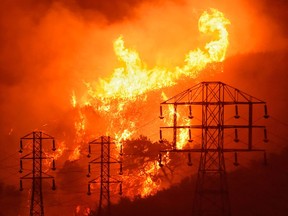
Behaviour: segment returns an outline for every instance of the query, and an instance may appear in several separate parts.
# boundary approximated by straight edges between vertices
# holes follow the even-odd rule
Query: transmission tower
[[[91,195],[91,184],[98,183],[100,184],[100,195],[99,200],[98,211],[97,215],[111,215],[110,206],[111,203],[110,198],[110,189],[111,191],[110,184],[119,184],[119,194],[122,195],[122,181],[112,177],[111,168],[111,164],[119,164],[120,168],[119,175],[122,175],[122,162],[121,158],[122,154],[122,145],[120,146],[120,160],[111,156],[111,150],[112,145],[115,145],[115,141],[114,143],[109,136],[101,136],[101,137],[90,142],[89,143],[89,147],[88,151],[89,151],[88,157],[91,157],[92,150],[91,145],[100,145],[100,156],[90,161],[88,165],[88,172],[87,177],[91,177],[91,164],[100,164],[100,174],[97,178],[93,179],[88,182],[88,195]],[[107,211],[103,211],[106,206]]]
[[[191,157],[191,153],[200,153],[200,160],[193,204],[193,216],[230,216],[231,214],[228,190],[227,177],[225,165],[224,153],[229,152],[234,153],[234,165],[238,166],[238,152],[250,152],[254,151],[263,152],[264,156],[264,162],[266,165],[266,150],[254,148],[253,141],[253,128],[263,129],[264,133],[264,142],[268,142],[266,126],[254,125],[253,111],[255,106],[260,104],[264,105],[264,118],[268,118],[267,107],[265,102],[221,82],[203,82],[165,101],[160,104],[160,119],[164,119],[162,108],[165,105],[173,107],[173,126],[168,126],[160,127],[160,142],[163,141],[162,130],[169,129],[173,129],[173,137],[172,148],[167,150],[161,151],[159,155],[159,165],[161,166],[162,154],[168,152],[187,152],[188,156],[188,165],[192,165]],[[197,132],[201,135],[200,147],[190,144],[189,148],[179,149],[177,146],[179,130],[187,130],[187,143],[193,143],[192,134]],[[242,142],[246,145],[235,148],[229,148],[226,142],[224,146],[224,132],[230,130],[234,135],[234,142],[239,143],[238,130],[244,131],[243,133],[247,134],[247,142]],[[179,109],[182,107],[188,113],[188,117],[191,121],[189,125],[181,125],[179,122]],[[192,109],[194,114],[201,115],[197,124],[191,124],[193,118]],[[229,119],[226,117],[235,112],[233,124],[226,123]],[[244,115],[248,115],[248,119],[240,118],[238,109],[243,111]]]
[[[40,131],[34,131],[20,138],[20,148],[19,152],[22,153],[24,149],[29,149],[31,152],[25,155],[20,158],[20,168],[19,172],[23,174],[23,160],[28,160],[32,161],[32,171],[28,173],[21,176],[20,179],[20,192],[23,188],[22,180],[28,180],[26,179],[32,180],[32,185],[30,207],[30,216],[44,216],[43,194],[42,191],[42,179],[52,179],[52,190],[56,189],[54,177],[46,173],[46,171],[43,171],[43,160],[48,160],[52,161],[52,170],[56,169],[55,165],[55,161],[53,157],[49,156],[48,157],[48,153],[43,151],[43,144],[48,142],[52,142],[52,150],[54,151],[56,150],[55,145],[55,141],[53,137],[47,134]]]

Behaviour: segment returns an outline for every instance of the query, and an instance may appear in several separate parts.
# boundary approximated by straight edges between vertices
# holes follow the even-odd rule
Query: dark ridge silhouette
[[[286,205],[288,198],[288,176],[287,174],[288,170],[285,166],[288,161],[288,148],[286,148],[279,154],[271,154],[269,158],[269,166],[264,167],[261,161],[254,161],[247,167],[240,167],[236,170],[228,173],[228,177],[230,197],[232,212],[232,216],[253,216],[257,215],[266,216],[274,215],[281,216],[286,216],[288,211],[288,206]],[[180,184],[172,186],[171,188],[159,192],[154,196],[143,198],[137,197],[133,200],[129,200],[128,198],[122,198],[118,204],[115,204],[111,206],[112,215],[117,216],[129,216],[135,215],[144,216],[148,215],[153,216],[164,215],[171,216],[178,215],[185,216],[191,215],[196,176],[194,174],[193,176],[183,179]]]
[[[4,184],[1,180],[0,183],[0,205],[1,209],[0,214],[1,216],[8,215],[18,215],[20,212],[20,204],[23,200],[22,201],[23,198],[20,193],[19,188],[14,187],[16,186],[8,185]]]

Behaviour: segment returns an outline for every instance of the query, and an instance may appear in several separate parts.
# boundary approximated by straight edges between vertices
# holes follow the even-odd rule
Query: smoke
[[[272,1],[264,0],[252,1],[226,1],[150,0],[115,0],[111,1],[103,0],[15,0],[2,2],[0,9],[0,106],[1,120],[0,133],[1,149],[3,153],[0,158],[10,155],[17,151],[19,138],[34,129],[40,129],[58,137],[69,137],[69,133],[75,125],[70,115],[71,109],[70,100],[73,90],[79,99],[86,90],[83,81],[96,81],[100,78],[109,77],[118,62],[113,52],[112,42],[121,34],[128,46],[138,51],[148,66],[158,65],[168,67],[174,67],[183,64],[184,57],[188,50],[202,47],[211,37],[199,34],[197,27],[198,18],[204,10],[213,7],[223,12],[232,22],[229,28],[230,38],[230,47],[228,51],[228,57],[241,53],[278,50],[287,48],[288,33],[287,28],[287,12],[288,6],[286,0]],[[5,176],[9,171],[8,183],[18,185],[18,158],[14,156],[0,162],[15,165],[14,170],[4,171],[0,177]],[[230,75],[231,81],[234,76]]]
[[[1,209],[0,214],[1,216],[4,215],[8,214],[11,215],[16,215],[18,214],[20,210],[17,205],[14,204],[16,203],[20,203],[22,198],[21,198],[19,190],[16,189],[15,186],[9,186],[5,185],[1,180],[0,183],[0,199]],[[5,209],[2,208],[5,206]]]
[[[272,3],[270,1],[266,0],[262,1],[258,1],[261,3],[262,8],[261,12],[267,16],[272,20],[274,25],[275,25],[279,28],[282,33],[286,38],[286,40],[288,36],[287,25],[288,13],[287,15],[288,2],[284,0],[280,0],[276,2]]]

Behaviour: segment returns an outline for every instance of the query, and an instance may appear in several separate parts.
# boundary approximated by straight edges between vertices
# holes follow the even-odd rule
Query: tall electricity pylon
[[[122,144],[120,147],[120,158],[116,158],[112,157],[111,152],[111,145],[115,144],[109,136],[101,136],[101,137],[90,142],[89,143],[89,152],[88,157],[91,157],[92,150],[91,145],[100,145],[100,156],[90,161],[88,165],[88,172],[87,177],[91,177],[91,164],[100,164],[100,174],[97,178],[93,179],[88,182],[88,195],[91,195],[91,184],[98,183],[100,184],[100,193],[98,211],[97,215],[111,215],[110,207],[111,203],[110,198],[110,184],[119,184],[119,194],[122,195],[122,181],[121,181],[111,176],[114,174],[111,171],[111,164],[119,164],[120,168],[119,175],[122,175],[122,163],[121,159],[122,153]],[[107,211],[103,211],[106,206]]]
[[[167,150],[161,151],[159,155],[159,165],[161,165],[162,156],[161,153],[172,152],[188,152],[188,165],[192,165],[191,157],[191,153],[200,153],[200,161],[198,169],[198,174],[194,199],[193,204],[193,216],[230,216],[231,214],[225,164],[224,153],[229,152],[234,153],[234,165],[238,166],[238,152],[247,152],[258,151],[264,153],[264,162],[266,165],[266,150],[254,148],[253,141],[253,128],[263,129],[264,133],[264,142],[268,142],[266,127],[254,124],[253,112],[255,105],[264,104],[264,118],[268,118],[267,107],[265,102],[221,82],[203,82],[165,101],[160,104],[160,119],[164,119],[162,106],[166,105],[170,106],[170,111],[173,107],[173,126],[168,126],[160,127],[160,143],[163,139],[162,130],[169,129],[173,129],[173,137],[172,148]],[[229,148],[230,143],[225,143],[224,137],[224,132],[227,131],[231,133],[231,129],[234,136],[234,142],[239,143],[238,130],[247,135],[247,141],[242,143],[245,147]],[[187,130],[187,143],[191,142],[188,148],[179,149],[177,144],[178,140],[179,130]],[[179,119],[181,106],[189,114],[185,117],[191,120],[189,124],[181,125]],[[192,145],[193,139],[193,133],[197,134],[197,130],[201,137],[200,146]],[[201,119],[193,125],[192,120],[193,119],[192,110],[195,115],[200,115],[195,119]],[[239,110],[244,113],[245,117],[240,119]],[[228,116],[234,114],[234,119],[231,125],[231,118]]]
[[[43,151],[43,144],[47,142],[52,142],[52,150],[54,151],[56,150],[55,145],[55,141],[53,137],[47,134],[40,131],[34,131],[20,138],[20,148],[19,152],[23,154],[23,150],[28,148],[31,152],[25,155],[20,158],[20,168],[19,172],[22,173],[23,171],[23,160],[32,160],[32,171],[28,173],[21,176],[20,179],[20,189],[22,192],[23,188],[22,180],[28,179],[32,181],[31,200],[30,205],[30,216],[44,216],[44,209],[42,187],[42,179],[52,179],[52,190],[56,189],[54,177],[46,173],[43,169],[43,160],[50,160],[52,163],[52,170],[56,169],[55,165],[55,161],[53,157],[48,156],[48,153]]]

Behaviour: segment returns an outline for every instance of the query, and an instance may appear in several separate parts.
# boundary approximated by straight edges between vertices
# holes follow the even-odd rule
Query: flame
[[[115,137],[115,138],[117,141],[117,148],[121,142],[121,141],[126,140],[131,137],[133,132],[132,132],[127,129],[126,129],[122,132],[117,134],[116,132]]]
[[[202,49],[198,48],[189,52],[185,57],[182,65],[169,69],[161,66],[157,66],[150,68],[141,60],[140,56],[135,50],[125,47],[125,43],[122,35],[114,41],[114,51],[121,65],[115,69],[111,77],[99,79],[96,83],[90,82],[86,82],[87,94],[77,101],[73,91],[71,102],[73,107],[78,109],[79,119],[75,124],[76,134],[75,142],[78,144],[72,155],[80,155],[80,146],[83,141],[87,128],[87,121],[90,119],[85,116],[87,106],[100,118],[105,122],[105,134],[115,137],[117,143],[130,138],[136,133],[136,129],[139,125],[141,115],[139,110],[141,109],[147,98],[147,93],[149,92],[176,85],[178,81],[186,77],[192,78],[196,78],[207,65],[212,63],[221,62],[225,59],[226,51],[229,43],[228,38],[228,33],[226,26],[231,23],[221,12],[215,9],[211,9],[202,14],[198,23],[199,31],[204,34],[208,34],[216,39],[209,42]],[[133,195],[147,196],[156,193],[160,186],[159,178],[154,178],[159,174],[160,168],[155,162],[148,162],[143,170],[136,170],[137,174],[133,173],[133,177],[127,181],[123,178],[125,183],[139,186]],[[177,148],[180,149],[184,148],[189,138],[187,130],[179,130],[177,142]],[[174,111],[174,107],[169,107],[171,117],[169,121],[173,120]],[[190,119],[184,119],[181,125],[190,125]],[[166,162],[169,163],[169,153],[165,157]],[[176,111],[177,118],[180,119],[180,112]]]
[[[179,69],[180,73],[184,74],[188,76],[190,72],[196,69],[197,71],[204,69],[208,63],[218,62],[222,62],[225,58],[227,48],[229,44],[228,36],[228,32],[226,28],[226,25],[230,24],[230,21],[224,17],[224,14],[219,11],[215,9],[210,9],[211,14],[205,11],[200,18],[198,24],[199,31],[205,34],[217,32],[218,34],[218,40],[212,41],[206,44],[204,51],[199,49],[189,52],[185,59],[186,65],[181,69]]]
[[[167,116],[164,120],[166,125],[173,125],[174,114],[177,114],[176,115],[177,120],[178,118],[178,122],[180,125],[187,126],[191,125],[191,119],[182,117],[183,115],[178,111],[175,113],[174,106],[172,105],[168,105],[168,109],[164,111],[164,115]],[[183,149],[186,145],[189,138],[189,134],[187,131],[187,129],[180,129],[176,131],[178,132],[177,133],[176,148],[179,149]],[[163,100],[167,100],[168,98],[167,96],[163,91],[161,95]]]
[[[9,136],[13,133],[14,129],[12,127],[9,132]]]
[[[178,133],[178,139],[176,145],[177,149],[182,149],[187,145],[189,138],[189,134],[187,129],[180,129]],[[179,120],[178,121],[181,125],[186,126],[190,126],[191,124],[191,119],[182,117],[177,119]],[[180,114],[179,115],[180,117]]]
[[[85,210],[84,215],[87,216],[91,215],[91,209],[89,207],[85,208]]]
[[[154,195],[158,190],[160,187],[160,180],[158,177],[157,181],[155,181],[153,180],[153,176],[157,175],[159,171],[160,167],[157,163],[153,162],[152,162],[148,164],[149,165],[145,168],[145,172],[141,173],[140,171],[140,175],[142,175],[146,176],[146,178],[142,186],[141,193],[141,197],[145,197],[150,195]]]
[[[75,108],[77,104],[77,99],[74,91],[72,91],[71,102],[73,108]]]
[[[223,14],[215,9],[210,9],[209,11],[205,11],[200,18],[198,23],[200,32],[206,34],[212,34],[216,39],[207,43],[203,49],[198,48],[194,51],[190,51],[185,57],[183,66],[178,66],[171,70],[163,67],[157,66],[153,68],[148,68],[146,64],[141,59],[138,53],[134,50],[125,47],[125,44],[122,35],[114,41],[114,50],[117,57],[122,66],[115,69],[114,72],[110,78],[101,79],[96,84],[87,82],[85,83],[88,89],[87,93],[79,107],[91,107],[103,117],[111,122],[106,131],[110,136],[113,135],[121,140],[129,138],[135,134],[135,129],[139,120],[137,114],[128,117],[127,114],[135,103],[141,101],[145,101],[147,97],[146,93],[166,87],[176,85],[177,81],[184,77],[196,78],[199,74],[209,63],[220,62],[224,60],[227,48],[229,43],[228,38],[228,32],[226,27],[230,22]],[[72,99],[74,106],[76,106],[75,93]]]
[[[140,195],[141,197],[145,197],[156,194],[159,189],[160,189],[161,185],[161,180],[162,179],[155,177],[159,175],[160,167],[155,161],[149,161],[144,164],[146,165],[141,168],[141,169],[133,171],[134,172],[129,175],[123,176],[123,183],[126,184],[124,194],[129,197],[133,197],[136,195]]]
[[[77,205],[75,209],[75,215],[82,215],[87,216],[91,215],[91,209],[88,207],[82,207],[83,210],[81,212],[81,205]]]
[[[73,153],[69,156],[68,160],[70,161],[74,161],[79,159],[81,155],[80,153],[81,147],[79,144],[73,151]]]
[[[65,142],[63,141],[59,143],[55,151],[53,152],[47,152],[43,151],[43,154],[48,158],[50,159],[45,159],[44,162],[45,172],[46,172],[50,169],[51,169],[52,166],[51,166],[53,159],[56,160],[62,156],[64,152],[67,148],[66,149]]]
[[[64,152],[67,148],[64,141],[63,141],[59,143],[56,149],[57,150],[50,155],[55,159],[53,160],[56,160],[62,156]]]
[[[136,184],[137,186],[137,190],[136,194],[138,194],[142,197],[145,197],[153,195],[157,193],[162,187],[161,183],[162,181],[160,177],[161,168],[156,161],[148,161],[143,168],[143,169],[139,170],[137,174],[137,178],[133,178],[129,177],[129,183],[125,184]],[[163,165],[167,165],[171,160],[169,155],[169,151],[162,156],[162,161]],[[129,191],[125,193],[129,195]],[[141,184],[137,184],[136,182],[137,181]],[[125,179],[124,182],[125,183]]]
[[[77,214],[80,212],[80,205],[77,205],[75,210]]]
[[[81,141],[81,137],[85,134],[85,130],[86,120],[85,116],[81,111],[80,109],[79,111],[79,121],[75,122],[75,126],[77,138],[79,138]]]
[[[125,47],[123,38],[121,35],[114,43],[114,50],[120,62],[124,63],[124,67],[115,68],[113,76],[107,81],[101,78],[99,85],[101,87],[89,92],[93,98],[100,98],[105,101],[109,98],[135,100],[137,96],[142,95],[149,91],[160,89],[164,87],[175,85],[182,76],[187,76],[193,78],[197,77],[200,71],[204,69],[208,63],[221,62],[224,60],[227,48],[229,43],[228,38],[228,32],[225,25],[231,24],[229,20],[225,18],[223,13],[214,9],[210,9],[210,13],[205,11],[200,18],[198,24],[200,33],[218,33],[218,39],[210,42],[206,44],[204,50],[197,49],[188,53],[184,61],[185,63],[183,67],[177,67],[173,70],[170,70],[157,66],[151,69],[148,69],[145,63],[141,59],[136,51]]]
[[[74,141],[77,145],[74,149],[72,153],[71,155],[70,153],[68,160],[70,161],[74,161],[79,159],[81,155],[81,146],[84,142],[85,144],[86,126],[86,116],[83,114],[81,109],[78,109],[79,118],[77,120],[74,125],[76,133],[75,134],[75,139]],[[76,96],[74,101],[73,99],[72,102],[74,102],[75,101],[75,104],[74,109],[76,106]],[[74,104],[74,103],[72,103],[72,105]]]

